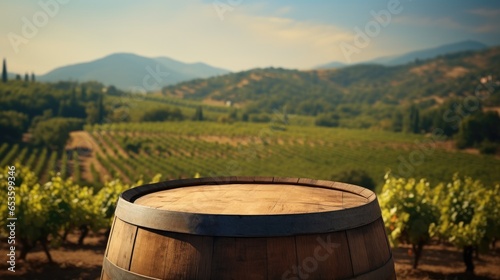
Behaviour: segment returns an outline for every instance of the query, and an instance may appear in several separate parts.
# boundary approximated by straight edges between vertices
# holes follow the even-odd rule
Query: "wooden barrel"
[[[376,195],[370,190],[356,186],[337,182],[296,178],[258,177],[224,177],[176,180],[146,185],[125,191],[120,197],[117,205],[116,214],[105,254],[101,279],[338,279],[395,279],[394,266]]]

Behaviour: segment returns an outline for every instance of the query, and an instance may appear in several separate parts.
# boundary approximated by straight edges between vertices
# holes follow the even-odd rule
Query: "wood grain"
[[[237,238],[215,237],[212,261],[212,266],[211,279],[268,279],[267,274],[267,259],[266,255],[267,243],[265,238]]]
[[[294,266],[297,266],[297,255],[295,243],[295,237],[267,237],[267,279],[287,279],[286,275],[287,271],[292,271]]]
[[[119,267],[128,270],[130,267],[130,262],[135,241],[137,230],[137,226],[129,224],[117,218],[115,221],[113,230],[111,238],[109,242],[109,247],[107,257],[110,261]]]
[[[142,196],[135,200],[135,204],[156,208],[157,209],[193,213],[242,215],[312,213],[337,210],[344,208],[342,204],[342,196],[343,192],[324,188],[278,184],[227,184],[215,186],[194,186],[160,191]],[[350,203],[354,206],[362,205],[368,201],[362,196],[350,194],[351,199]],[[360,204],[354,205],[355,201]]]
[[[153,277],[164,279],[209,279],[211,267],[211,262],[213,237],[187,235],[183,234],[153,231],[145,229],[139,229],[138,232],[130,270],[136,273]]]
[[[354,276],[353,275],[349,248],[345,232],[341,231],[327,234],[316,234],[300,236],[296,236],[296,241],[298,264],[302,269],[302,273],[307,275],[308,279],[342,279]]]
[[[372,191],[356,186],[337,182],[300,178],[262,177],[219,177],[215,178],[184,179],[151,184],[129,190],[121,194],[116,210],[116,216],[106,251],[101,279],[316,279],[395,279],[393,260],[376,196]]]

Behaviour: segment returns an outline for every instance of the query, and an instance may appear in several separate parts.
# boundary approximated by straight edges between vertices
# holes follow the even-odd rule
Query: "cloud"
[[[478,9],[469,12],[482,16],[483,18],[486,17],[485,23],[481,24],[472,24],[466,25],[459,22],[449,17],[439,18],[435,19],[427,17],[418,17],[404,16],[396,18],[394,22],[401,24],[425,27],[438,27],[442,28],[459,30],[467,32],[478,33],[499,33],[499,24],[497,14],[500,15],[500,10],[492,10]]]
[[[499,33],[500,31],[497,24],[484,24],[486,25],[481,25],[473,28],[473,32],[478,33]]]
[[[393,22],[401,24],[420,26],[435,26],[453,29],[462,29],[466,27],[453,19],[449,17],[437,18],[422,17],[406,16],[400,16],[395,18]]]
[[[479,9],[469,10],[468,12],[475,15],[483,17],[496,17],[500,16],[500,9],[493,9],[477,8]]]
[[[282,16],[283,16],[290,13],[292,11],[292,7],[290,6],[286,6],[279,8],[276,12],[277,15]]]

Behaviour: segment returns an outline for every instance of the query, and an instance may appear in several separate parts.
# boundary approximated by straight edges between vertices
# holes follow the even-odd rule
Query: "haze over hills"
[[[40,81],[54,82],[58,81],[69,80],[84,82],[85,81],[97,81],[107,85],[113,85],[119,88],[124,89],[147,90],[145,91],[157,90],[164,86],[198,78],[206,78],[229,73],[230,71],[212,66],[202,63],[184,63],[170,58],[164,57],[150,58],[128,53],[117,53],[93,61],[60,67],[53,70],[39,77]]]
[[[416,61],[404,65],[388,66],[374,64],[356,65],[335,69],[304,71],[275,68],[257,69],[210,78],[190,81],[165,87],[161,92],[165,95],[205,101],[230,101],[234,104],[240,104],[255,111],[264,110],[271,112],[275,109],[286,107],[292,113],[311,115],[332,110],[343,104],[352,104],[366,106],[388,105],[393,106],[412,103],[418,100],[426,100],[435,104],[452,97],[458,97],[473,94],[480,83],[480,78],[489,75],[494,75],[500,71],[500,47],[495,47],[480,51],[465,51],[442,56],[433,59]],[[496,93],[489,96],[496,101],[500,101],[500,96]]]
[[[483,43],[471,40],[467,40],[463,41],[439,46],[437,47],[414,51],[410,52],[400,55],[380,57],[364,62],[356,64],[379,64],[389,66],[400,65],[408,63],[413,62],[417,59],[423,60],[432,58],[436,57],[440,55],[450,54],[456,52],[481,50],[487,48],[487,45],[483,44]],[[348,65],[339,62],[336,61],[317,66],[315,69],[329,69],[340,68]]]
[[[230,73],[230,71],[201,63],[185,63],[166,57],[150,58],[129,53],[116,53],[92,61],[65,66],[57,68],[36,78],[41,81],[53,82],[65,80],[83,81],[97,81],[107,85],[113,85],[119,88],[127,90],[154,91],[166,86],[195,79],[212,77]],[[379,64],[389,66],[400,65],[413,62],[417,59],[423,60],[455,52],[464,51],[480,50],[488,47],[480,42],[468,40],[452,44],[412,52],[397,56],[383,57],[375,59],[362,64]],[[349,65],[339,62],[332,62],[316,67],[316,69],[329,69],[342,68]]]

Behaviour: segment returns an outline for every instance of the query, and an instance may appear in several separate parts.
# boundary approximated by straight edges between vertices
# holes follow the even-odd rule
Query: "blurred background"
[[[2,252],[6,252],[0,275],[1,279],[75,279],[98,279],[117,198],[122,191],[145,183],[184,178],[230,176],[272,176],[313,178],[353,183],[377,192],[399,279],[500,279],[500,251],[496,244],[500,230],[500,77],[500,3],[492,1],[254,1],[237,0],[195,1],[133,1],[25,0],[0,3],[0,57],[3,61],[0,85],[0,139]],[[10,218],[17,218],[14,230],[9,230]],[[12,263],[11,251],[15,251],[15,273]]]

